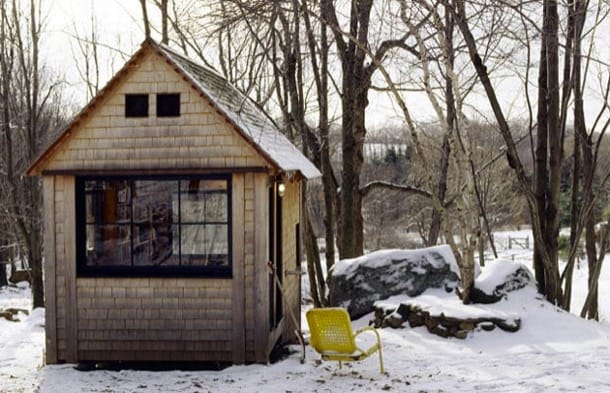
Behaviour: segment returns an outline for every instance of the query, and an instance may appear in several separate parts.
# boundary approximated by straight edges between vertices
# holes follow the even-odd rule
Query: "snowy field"
[[[88,392],[311,392],[527,392],[610,392],[610,269],[606,266],[600,279],[601,323],[586,321],[572,314],[558,310],[540,299],[533,288],[527,288],[511,293],[507,299],[497,304],[477,307],[520,315],[523,327],[516,333],[475,331],[465,340],[445,339],[429,334],[425,328],[381,329],[386,373],[380,375],[376,356],[362,362],[345,365],[341,371],[335,362],[320,362],[318,357],[308,346],[306,364],[300,364],[298,352],[272,365],[234,366],[221,371],[103,371],[83,372],[75,370],[73,365],[42,366],[42,357],[44,345],[43,310],[36,310],[28,316],[21,314],[22,322],[10,322],[0,319],[0,393],[25,392],[57,393]],[[3,288],[0,292],[0,307],[30,308],[27,288]],[[498,234],[497,244],[502,257],[531,265],[531,251],[515,247],[506,250],[506,235]],[[578,313],[585,294],[586,266],[582,263],[575,275],[575,291],[574,310]],[[460,307],[454,296],[438,291],[427,291],[426,295],[439,296],[448,306]],[[372,316],[366,316],[354,322],[354,327],[366,325]],[[519,233],[511,232],[510,236],[527,236],[527,232]]]

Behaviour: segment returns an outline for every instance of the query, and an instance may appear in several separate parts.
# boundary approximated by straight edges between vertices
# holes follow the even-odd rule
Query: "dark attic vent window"
[[[148,117],[148,94],[125,94],[125,117]]]
[[[156,107],[157,117],[176,117],[180,116],[180,94],[176,93],[174,94],[157,94]]]

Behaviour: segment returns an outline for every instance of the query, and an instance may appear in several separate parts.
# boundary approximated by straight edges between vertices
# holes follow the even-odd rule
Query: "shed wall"
[[[157,53],[152,52],[145,55],[111,90],[82,118],[80,127],[47,158],[46,170],[78,170],[199,168],[261,167],[268,165],[265,161],[248,142],[239,135],[228,121],[180,75],[172,70],[171,65]],[[156,93],[180,93],[181,113],[179,117],[156,117]],[[149,94],[149,116],[144,118],[125,118],[125,94],[144,93]]]
[[[54,300],[47,313],[47,348],[51,349],[47,357],[47,363],[114,360],[135,360],[224,361],[238,363],[257,361],[256,346],[265,343],[267,331],[257,316],[256,306],[259,310],[267,304],[254,283],[266,265],[266,237],[261,242],[260,231],[266,232],[266,224],[255,226],[255,216],[266,214],[266,206],[254,203],[256,195],[265,194],[266,175],[262,173],[237,173],[233,175],[233,211],[232,234],[234,241],[232,258],[233,278],[225,279],[197,278],[76,278],[76,265],[74,176],[48,176],[44,177],[45,205],[52,213],[45,214],[45,226],[54,228],[53,236],[45,238],[54,246],[47,249],[45,265],[47,292]],[[255,183],[264,189],[256,192]]]
[[[286,182],[286,190],[283,198],[282,213],[282,246],[282,257],[284,269],[284,303],[285,315],[284,340],[294,342],[295,338],[294,333],[295,329],[300,329],[300,311],[301,289],[301,271],[300,260],[297,260],[298,252],[297,247],[297,243],[301,243],[296,239],[301,237],[300,231],[297,233],[297,225],[300,221],[300,183],[296,181]],[[297,320],[299,326],[295,326],[289,314],[288,308],[291,308],[293,314]]]
[[[44,158],[45,245],[45,267],[48,306],[47,317],[47,363],[93,360],[180,360],[250,362],[266,362],[268,358],[270,327],[268,318],[269,302],[269,275],[267,270],[269,235],[268,207],[269,164],[198,91],[171,69],[171,65],[156,52],[145,55],[133,65],[134,69],[122,75],[81,119],[70,135]],[[160,175],[166,170],[188,173],[193,170],[232,172],[232,203],[233,275],[232,279],[185,278],[78,278],[76,274],[76,237],[75,178],[69,174],[73,171],[146,173],[147,168]],[[296,271],[296,227],[300,214],[300,184],[288,181],[283,203],[282,237],[286,301],[299,319],[300,276],[285,271]],[[149,116],[145,118],[126,118],[124,112],[124,96],[133,93],[149,93]],[[181,117],[156,118],[156,93],[180,93]],[[293,332],[292,322],[287,322],[285,332]]]
[[[78,361],[95,360],[118,360],[145,361],[165,360],[188,361],[232,361],[232,311],[232,287],[230,279],[205,279],[137,278],[105,279],[79,278],[77,282],[78,326]]]

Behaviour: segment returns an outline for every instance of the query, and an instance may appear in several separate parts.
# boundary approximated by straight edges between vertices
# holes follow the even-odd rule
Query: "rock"
[[[464,322],[460,322],[459,325],[458,325],[461,330],[472,330],[474,329],[476,325],[474,322],[470,321],[462,321]]]
[[[18,321],[17,316],[21,313],[26,314],[24,315],[29,315],[28,311],[24,309],[10,308],[6,308],[8,309],[0,309],[0,317],[12,322]]]
[[[411,328],[422,326],[425,324],[425,320],[424,316],[416,312],[411,312],[409,315],[408,319],[409,325]]]
[[[490,304],[495,303],[501,300],[503,296],[498,296],[494,294],[488,294],[475,286],[471,289],[470,296],[470,300],[472,303],[485,304]]]
[[[441,325],[438,325],[428,329],[431,333],[435,334],[444,338],[448,338],[452,335],[449,329],[446,328]]]
[[[515,332],[519,330],[520,328],[520,323],[521,323],[520,319],[516,319],[510,320],[506,319],[494,319],[490,321],[492,322],[501,329],[505,331],[511,332]]]
[[[528,268],[524,265],[518,262],[507,260],[497,260],[489,263],[483,273],[475,279],[474,287],[471,292],[471,301],[474,303],[480,303],[487,304],[494,303],[505,297],[508,293],[525,287],[529,285],[534,285],[534,279]]]
[[[400,304],[397,308],[392,308],[386,309],[379,306],[375,306],[374,315],[374,319],[369,322],[369,325],[372,325],[376,328],[386,328],[384,327],[398,328],[402,327],[405,321],[407,321],[409,311],[408,306],[404,304]]]
[[[9,282],[13,284],[17,284],[21,282],[27,282],[31,284],[31,271],[29,270],[15,270],[10,276],[8,280]]]
[[[403,324],[405,320],[397,313],[392,313],[384,319],[384,321],[382,325],[382,327],[390,327],[395,329],[400,328]]]
[[[406,304],[402,304],[402,302],[398,307],[395,312],[402,317],[403,320],[406,320],[408,316],[409,312],[409,308]]]
[[[415,298],[402,303],[398,306],[394,305],[394,312],[389,304],[381,302],[376,305],[374,327],[386,327],[401,328],[406,321],[411,328],[425,326],[429,332],[445,338],[452,337],[463,339],[467,338],[469,332],[474,331],[480,328],[485,331],[490,331],[498,327],[505,331],[514,332],[520,329],[520,320],[517,316],[499,312],[487,311],[484,316],[476,306],[463,305],[463,309],[456,314],[451,314],[452,307],[448,307],[446,312],[440,312],[436,309],[430,308],[429,304],[419,303]]]
[[[340,261],[334,266],[331,279],[330,292],[330,302],[332,306],[338,306],[346,308],[352,318],[356,319],[373,311],[375,302],[397,295],[404,294],[414,297],[419,295],[429,288],[444,288],[450,292],[459,285],[459,270],[449,246],[445,245],[416,250],[385,250],[374,252],[358,258]]]
[[[492,331],[494,330],[496,326],[494,323],[490,322],[482,322],[484,323],[480,323],[479,326],[482,329],[486,331]]]

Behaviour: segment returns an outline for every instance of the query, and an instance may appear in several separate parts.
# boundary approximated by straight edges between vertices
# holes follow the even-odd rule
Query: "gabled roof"
[[[129,72],[130,66],[147,51],[153,50],[164,58],[203,96],[230,122],[241,136],[249,143],[271,164],[283,172],[297,172],[307,179],[315,178],[321,175],[317,168],[278,129],[274,124],[254,102],[233,86],[224,78],[211,69],[198,63],[151,39],[147,39],[142,44],[140,48],[125,65],[100,92],[72,121],[50,147],[45,150],[25,173],[29,175],[40,172],[40,166],[72,132],[76,128],[80,121],[101,98],[107,95],[116,81],[123,74]]]

